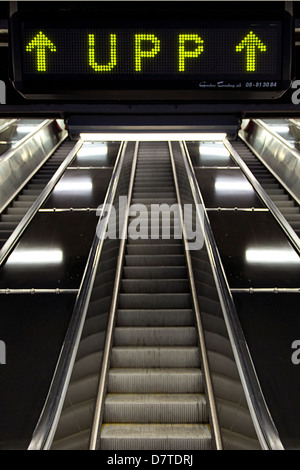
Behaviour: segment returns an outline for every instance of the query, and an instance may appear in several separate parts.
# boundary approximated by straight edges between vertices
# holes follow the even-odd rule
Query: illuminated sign
[[[116,22],[110,17],[107,21],[90,19],[90,21],[52,20],[43,18],[33,20],[29,17],[18,22],[18,34],[15,43],[14,78],[16,86],[19,90],[39,92],[44,86],[44,90],[70,93],[74,90],[81,90],[86,93],[93,91],[105,97],[104,91],[123,90],[184,90],[198,92],[216,90],[280,90],[284,79],[283,68],[284,59],[283,46],[284,29],[283,22],[278,19],[270,21],[204,20],[195,18],[173,21],[126,21],[119,18]]]
[[[273,81],[280,79],[281,49],[281,32],[280,23],[254,26],[250,24],[240,25],[231,25],[223,24],[221,28],[200,26],[188,30],[182,29],[109,29],[59,28],[53,29],[45,27],[37,28],[26,28],[24,32],[22,61],[24,78],[44,77],[54,79],[74,79],[85,76],[91,79],[108,78],[123,78],[145,80],[152,74],[162,80],[192,78],[196,80],[213,79],[230,79],[241,80],[262,79]]]

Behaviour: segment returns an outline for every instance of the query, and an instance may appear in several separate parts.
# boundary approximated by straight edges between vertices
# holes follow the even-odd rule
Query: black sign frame
[[[283,11],[279,9],[260,10],[258,5],[255,11],[240,10],[217,10],[213,8],[214,2],[210,2],[212,8],[201,9],[201,2],[186,2],[196,4],[191,8],[182,11],[182,15],[178,15],[178,8],[171,12],[162,11],[153,6],[145,12],[142,7],[132,17],[132,11],[128,11],[127,18],[124,9],[115,12],[112,19],[112,8],[103,7],[92,13],[78,10],[50,11],[16,11],[11,17],[10,25],[12,68],[12,82],[17,91],[26,98],[41,100],[89,101],[154,101],[180,101],[184,100],[199,101],[262,99],[273,99],[278,98],[290,87],[292,78],[293,24],[292,14],[287,9]],[[178,28],[187,23],[189,15],[201,15],[201,21],[221,21],[281,22],[282,36],[281,65],[281,77],[276,82],[276,86],[266,87],[262,86],[252,86],[232,87],[223,82],[221,85],[201,87],[191,81],[177,80],[170,83],[166,87],[166,81],[153,80],[127,81],[101,80],[101,85],[90,81],[77,81],[69,82],[63,81],[26,80],[23,75],[22,64],[23,45],[22,40],[22,29],[26,23],[35,24],[42,23],[44,18],[48,24],[60,24],[76,22],[84,25],[95,24],[95,15],[101,16],[103,25],[126,26],[143,25],[145,28],[152,24],[155,28],[164,26]],[[120,2],[99,2],[99,4],[112,3],[118,4]],[[227,84],[233,84],[238,82],[230,79]]]

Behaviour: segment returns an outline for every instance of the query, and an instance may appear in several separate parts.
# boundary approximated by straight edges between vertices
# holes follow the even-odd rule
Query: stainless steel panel
[[[210,221],[228,281],[231,288],[270,287],[300,287],[300,258],[287,239],[277,223],[270,213],[266,212],[209,212]]]
[[[62,294],[21,294],[11,295],[1,294],[0,299],[0,307],[1,315],[0,322],[1,340],[5,341],[7,352],[7,359],[6,364],[0,367],[0,414],[1,418],[0,435],[0,450],[26,449],[44,405],[55,369],[75,302],[76,295]]]
[[[85,142],[70,166],[72,167],[76,166],[83,167],[113,167],[120,147],[120,142]]]
[[[67,170],[63,176],[59,181],[50,195],[48,199],[42,208],[92,208],[96,209],[103,203],[112,173],[112,169],[89,169]]]
[[[6,153],[0,160],[0,213],[4,208],[41,164],[47,159],[51,152],[66,135],[66,131],[62,120],[46,120],[36,133],[24,141],[22,140],[22,145],[13,148]]]
[[[288,145],[288,141],[285,142],[279,134],[270,132],[273,128],[269,127],[260,120],[244,120],[242,124],[242,128],[240,132],[240,137],[247,142],[260,158],[279,180],[290,193],[299,204],[300,202],[300,153],[295,149]],[[287,127],[292,127],[292,124],[287,124]]]
[[[40,212],[35,216],[16,247],[0,270],[0,287],[22,289],[32,288],[41,289],[57,288],[66,289],[75,289],[79,287],[95,231],[98,220],[95,211],[89,212]]]
[[[227,208],[253,208],[251,207],[260,208],[266,207],[264,205],[247,179],[239,169],[235,171],[219,169],[195,169],[195,172],[199,187],[203,197],[206,208],[216,208],[220,207]]]
[[[223,144],[222,142],[187,142],[187,146],[193,166],[196,167],[237,167],[236,163],[231,157],[229,152]]]
[[[299,341],[299,313],[300,293],[259,293],[245,294],[233,294],[235,304],[253,362],[268,406],[285,448],[295,450],[300,448],[300,407],[299,400],[300,378],[298,361],[299,357],[299,346],[292,348],[294,341]]]

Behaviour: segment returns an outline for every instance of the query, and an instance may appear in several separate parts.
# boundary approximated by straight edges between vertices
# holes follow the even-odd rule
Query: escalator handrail
[[[189,153],[185,142],[180,142],[183,157],[191,189],[198,213],[199,221],[202,227],[204,239],[212,270],[223,314],[237,366],[249,408],[253,421],[262,449],[273,450],[284,450],[283,446],[277,430],[269,411],[262,392],[240,323],[218,249],[216,244],[203,199],[193,167]],[[199,212],[199,204],[203,209],[203,216]]]
[[[85,269],[79,289],[66,335],[62,347],[50,388],[42,411],[27,450],[46,450],[50,449],[55,433],[60,415],[64,402],[72,372],[78,348],[94,282],[101,252],[109,218],[106,214],[106,208],[110,209],[114,200],[124,159],[127,143],[122,142],[120,146],[109,185],[106,194],[104,202],[101,208],[95,234],[89,254]]]

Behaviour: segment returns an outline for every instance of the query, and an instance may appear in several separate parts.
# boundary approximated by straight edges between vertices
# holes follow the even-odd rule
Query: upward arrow
[[[257,36],[251,31],[245,37],[236,47],[236,51],[239,52],[243,50],[246,46],[246,55],[247,71],[251,72],[256,70],[256,50],[261,50],[259,51],[265,52],[267,48]]]
[[[29,43],[26,47],[26,52],[30,52],[34,49],[36,49],[37,53],[37,71],[42,72],[46,71],[46,48],[50,49],[51,52],[56,52],[56,48],[52,42],[48,39],[42,31],[40,31]]]

